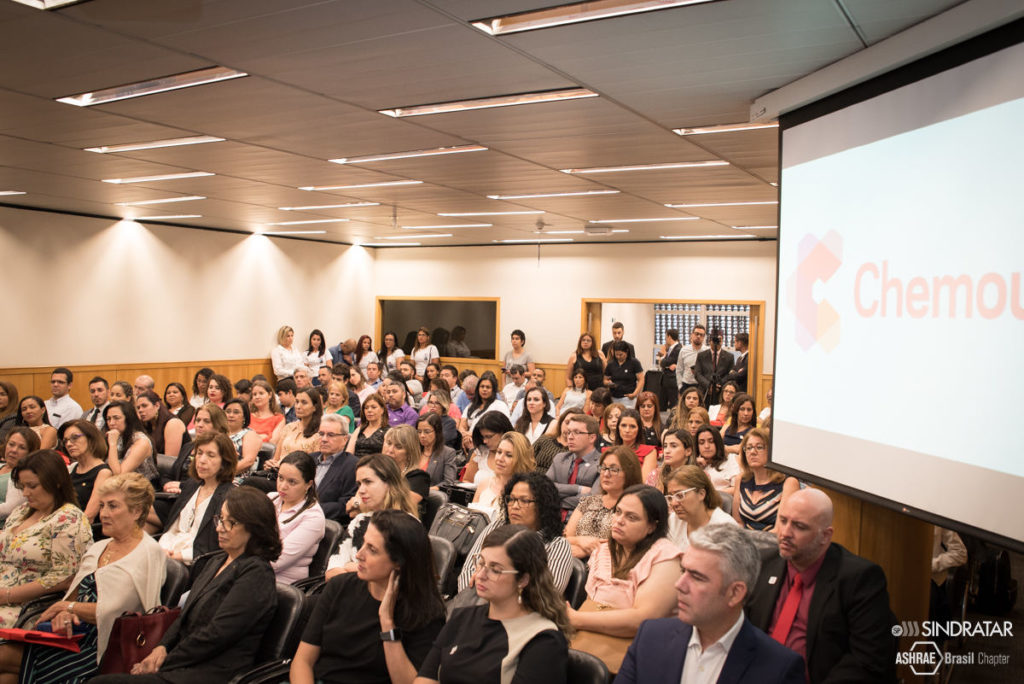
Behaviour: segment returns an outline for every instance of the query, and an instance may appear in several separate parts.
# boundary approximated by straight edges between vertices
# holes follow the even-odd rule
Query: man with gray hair
[[[350,434],[341,415],[329,413],[322,417],[319,430],[320,450],[310,454],[316,465],[315,481],[317,497],[326,517],[347,524],[349,518],[346,508],[349,500],[356,494],[357,488],[355,473],[357,458],[351,453],[346,453],[345,449]]]
[[[137,377],[134,381],[133,387],[134,391],[134,396],[137,397],[148,391],[155,391],[155,381],[151,376],[143,374]]]
[[[678,594],[678,617],[643,621],[615,679],[615,684],[711,684],[715,682],[801,684],[806,680],[803,659],[756,628],[744,616],[743,607],[760,573],[759,552],[745,531],[734,525],[713,524],[695,531],[681,562],[683,574],[675,586]]]

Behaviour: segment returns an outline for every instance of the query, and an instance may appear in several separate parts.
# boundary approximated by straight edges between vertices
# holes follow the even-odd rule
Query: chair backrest
[[[260,447],[257,459],[257,470],[261,470],[265,461],[273,457],[276,448],[274,444],[270,443],[263,443]]]
[[[570,576],[564,593],[564,597],[574,609],[578,609],[582,605],[586,598],[586,583],[588,575],[588,566],[581,560],[577,558],[572,558]]]
[[[601,659],[591,654],[586,652],[569,649],[568,653],[567,684],[608,684],[611,680],[611,676],[607,667]]]
[[[174,467],[177,460],[176,456],[161,454],[156,455],[157,470],[162,479],[169,480],[173,480]]]
[[[328,518],[325,522],[325,531],[324,536],[320,542],[310,564],[308,576],[312,577],[324,574],[330,557],[338,548],[344,529],[341,524],[336,521]]]
[[[161,590],[161,604],[169,607],[173,607],[177,606],[184,591],[189,587],[190,575],[188,568],[181,562],[168,557],[166,560],[166,575],[164,583]]]
[[[718,492],[721,498],[722,502],[720,506],[721,509],[731,516],[732,514],[733,499],[732,494],[719,490]]]
[[[304,593],[293,586],[279,583],[276,585],[278,602],[275,613],[264,635],[258,652],[261,662],[291,658],[297,649],[304,623]]]
[[[437,576],[439,588],[443,589],[453,569],[456,558],[456,551],[452,542],[447,539],[437,536],[431,535],[429,536],[432,552],[434,568]]]
[[[448,497],[444,492],[431,489],[428,493],[425,510],[425,514],[423,522],[424,527],[429,530],[438,511],[444,504],[448,502]]]

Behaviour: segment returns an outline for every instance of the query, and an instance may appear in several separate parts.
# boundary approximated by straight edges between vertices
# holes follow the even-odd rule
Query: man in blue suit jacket
[[[683,575],[676,585],[678,596],[678,617],[645,621],[641,625],[615,679],[615,684],[725,684],[747,682],[759,684],[804,684],[806,675],[803,659],[756,628],[743,616],[743,605],[759,574],[760,562],[758,551],[745,532],[735,525],[717,524],[704,527],[694,533],[682,561]]]
[[[317,497],[326,517],[345,524],[350,520],[345,506],[357,491],[355,473],[357,458],[352,454],[344,451],[349,435],[340,417],[336,414],[325,414],[321,420],[320,435],[321,451],[310,454],[317,466],[316,479]]]

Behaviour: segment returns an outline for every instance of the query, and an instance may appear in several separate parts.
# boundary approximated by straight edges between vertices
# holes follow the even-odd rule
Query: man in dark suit
[[[832,541],[832,504],[826,493],[816,489],[803,489],[784,499],[777,515],[776,533],[779,539],[779,556],[767,562],[762,569],[748,612],[751,622],[806,658],[810,683],[838,681],[885,683],[896,681],[895,661],[896,641],[890,632],[895,619],[890,609],[885,576],[880,567],[851,553]]]
[[[709,336],[709,348],[699,353],[696,358],[694,373],[705,407],[718,403],[722,385],[726,377],[733,368],[734,358],[732,354],[722,349],[722,334],[719,329],[713,328]]]
[[[659,366],[662,372],[661,385],[661,406],[666,409],[674,407],[678,399],[678,389],[676,381],[676,370],[678,358],[681,347],[679,343],[679,331],[675,329],[666,329],[664,348],[658,351],[659,361]]]
[[[743,605],[749,596],[748,589],[756,580],[760,566],[759,551],[744,531],[732,524],[707,525],[694,532],[682,561],[683,575],[676,584],[678,599],[678,617],[643,621],[628,650],[614,684],[673,684],[697,682],[776,684],[801,684],[805,681],[804,664],[800,656],[771,639],[744,618]]]
[[[599,490],[599,467],[600,453],[595,447],[599,425],[595,418],[582,414],[576,414],[564,421],[568,435],[567,443],[570,451],[556,454],[546,476],[553,481],[560,495],[563,512],[563,517],[574,510],[581,497],[591,494],[592,488]]]
[[[316,464],[315,480],[318,499],[326,517],[345,524],[350,520],[345,506],[356,493],[355,469],[357,460],[353,454],[344,451],[349,435],[340,416],[336,414],[327,414],[322,417],[319,433],[321,450],[311,454]]]
[[[738,333],[735,337],[735,348],[738,355],[735,360],[733,368],[725,377],[725,381],[731,381],[736,383],[738,392],[747,392],[747,367],[749,343],[749,335],[746,333]]]

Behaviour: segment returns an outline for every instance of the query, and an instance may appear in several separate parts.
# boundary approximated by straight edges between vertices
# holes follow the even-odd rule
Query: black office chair
[[[188,568],[181,562],[168,557],[166,561],[166,577],[161,592],[161,604],[170,607],[178,606],[182,595],[190,585],[190,573]]]
[[[588,566],[581,560],[577,558],[572,558],[570,577],[564,593],[564,597],[574,609],[578,609],[586,599],[586,591],[585,587],[588,575]]]
[[[280,660],[266,663],[242,675],[237,676],[232,680],[232,684],[278,684],[288,680],[290,668],[291,658]]]
[[[591,654],[569,648],[568,655],[567,684],[608,684],[611,680],[611,675],[607,667],[602,660]]]
[[[30,629],[34,628],[35,622],[48,607],[64,598],[64,592],[51,592],[42,595],[23,604],[18,617],[13,626],[15,628]]]
[[[175,456],[164,454],[157,454],[156,459],[158,472],[162,480],[172,480],[177,479],[173,476],[174,472],[174,468],[177,460]]]
[[[310,564],[308,576],[310,578],[324,575],[330,556],[336,552],[341,540],[344,530],[343,526],[335,520],[327,519],[325,522],[325,533]]]
[[[455,548],[451,541],[441,537],[430,535],[429,538],[431,546],[433,559],[434,568],[437,576],[439,588],[443,590],[448,578],[453,570],[456,558],[456,553]]]
[[[423,524],[425,528],[429,530],[434,519],[438,511],[444,504],[448,502],[448,497],[444,492],[431,489],[428,493]]]
[[[273,457],[276,448],[274,444],[270,443],[263,443],[260,447],[257,459],[257,470],[262,470],[264,463]]]
[[[263,637],[258,653],[262,660],[260,666],[270,663],[278,663],[293,656],[298,646],[305,620],[308,616],[304,610],[305,597],[303,593],[292,585],[276,584],[278,604],[275,613]],[[246,679],[255,669],[231,679],[231,684],[237,684],[250,680]]]

